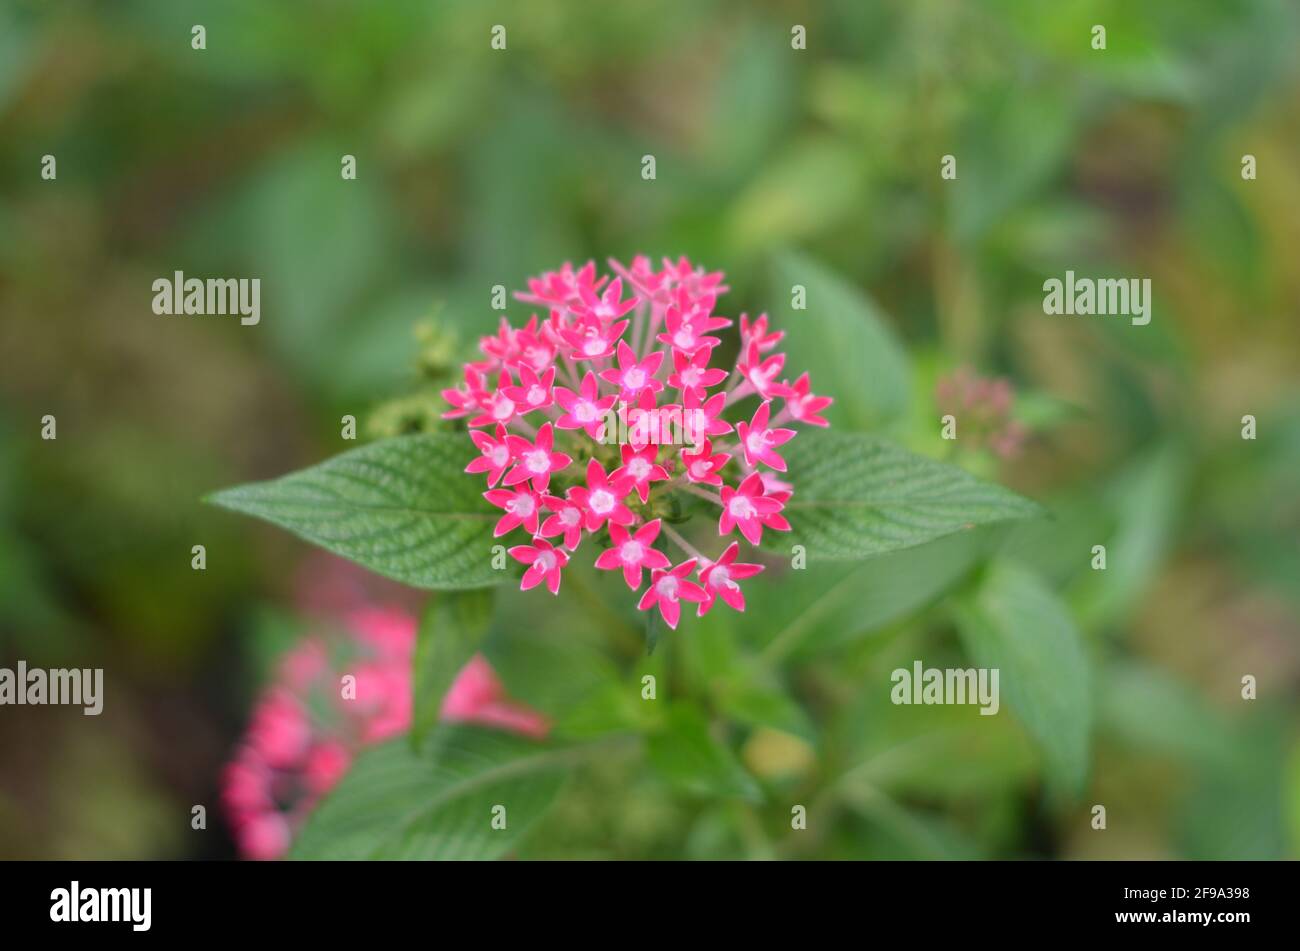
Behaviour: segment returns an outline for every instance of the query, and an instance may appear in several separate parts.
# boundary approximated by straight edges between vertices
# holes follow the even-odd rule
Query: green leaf
[[[481,481],[465,476],[462,469],[475,453],[467,438],[450,434],[428,434],[384,440],[344,453],[318,465],[271,481],[249,484],[217,492],[206,499],[216,505],[264,519],[326,549],[385,576],[420,588],[443,589],[484,587],[501,581],[502,574],[491,569],[492,530],[499,513],[481,497]]]
[[[792,252],[776,257],[771,285],[772,313],[780,317],[779,326],[787,332],[782,344],[787,355],[786,370],[791,380],[808,370],[813,392],[833,396],[835,401],[824,413],[834,428],[857,430],[877,429],[904,416],[910,393],[910,371],[904,349],[877,307],[863,292],[810,259]],[[798,284],[806,289],[806,310],[791,308],[791,287]]]
[[[437,721],[443,700],[458,673],[478,650],[487,632],[492,617],[493,599],[491,590],[473,590],[462,592],[447,592],[436,596],[425,611],[418,634],[413,673],[414,689],[414,705],[412,737],[418,743]]]
[[[563,783],[567,769],[592,752],[594,747],[552,747],[498,732],[472,727],[440,727],[418,751],[403,737],[364,751],[338,786],[330,792],[306,822],[290,854],[291,858],[317,860],[385,859],[394,860],[493,859],[511,850],[546,811]],[[492,822],[497,805],[505,808],[505,829],[494,829]]]
[[[1180,449],[1167,445],[1148,451],[1121,472],[1107,489],[1108,503],[1113,512],[1113,534],[1096,539],[1107,546],[1107,571],[1087,571],[1072,590],[1070,601],[1085,629],[1105,627],[1122,620],[1147,592],[1162,564],[1177,527],[1186,479],[1186,461]],[[1080,552],[1080,562],[1088,558],[1089,548]]]
[[[1121,661],[1109,665],[1100,681],[1098,704],[1098,729],[1146,754],[1176,756],[1200,765],[1228,770],[1232,768],[1240,751],[1240,740],[1226,719],[1193,689],[1160,669],[1132,661]]]
[[[830,136],[814,136],[799,139],[779,151],[771,161],[757,171],[738,198],[726,219],[726,236],[730,245],[740,253],[769,248],[780,242],[803,239],[823,232],[846,219],[864,198],[864,177],[861,159],[850,146]],[[783,293],[789,299],[788,285]]]
[[[791,533],[764,532],[764,547],[788,553],[794,544],[805,546],[809,560],[862,558],[919,545],[927,541],[982,525],[1035,516],[1043,512],[1038,505],[1001,486],[980,481],[962,469],[916,455],[890,443],[857,433],[803,432],[788,444],[786,455],[794,494],[783,510],[792,525]]]
[[[995,545],[1000,535],[998,528],[986,528],[947,536],[912,548],[858,561],[826,562],[813,571],[785,569],[782,565],[768,568],[769,584],[756,587],[747,596],[752,619],[746,619],[746,632],[751,642],[763,644],[762,659],[769,666],[776,666],[790,656],[803,656],[851,643],[883,628],[926,606],[959,582]]]
[[[651,736],[646,744],[650,763],[667,782],[685,791],[702,796],[733,797],[754,801],[761,800],[761,789],[729,749],[711,735],[708,722],[698,708],[680,703],[670,710],[664,730]]]
[[[1039,746],[1045,760],[1049,781],[1058,788],[1076,793],[1082,790],[1087,771],[1092,718],[1089,667],[1078,629],[1061,600],[1032,571],[1009,561],[994,561],[975,591],[957,605],[958,629],[963,643],[977,666],[999,669],[999,692]]]
[[[1064,84],[1036,83],[1029,89],[1018,83],[1008,83],[981,93],[957,137],[954,153],[959,156],[959,173],[951,199],[951,224],[954,235],[963,245],[978,239],[990,229],[1010,219],[1015,211],[1041,195],[1068,157],[1079,112],[1078,97]]]
[[[742,723],[753,726],[761,726],[791,734],[813,744],[817,743],[817,730],[812,720],[799,704],[775,680],[738,676],[719,685],[715,695],[719,709],[727,715]]]

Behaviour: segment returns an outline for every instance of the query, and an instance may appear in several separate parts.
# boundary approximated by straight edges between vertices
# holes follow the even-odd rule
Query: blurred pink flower
[[[508,700],[498,676],[484,657],[479,653],[463,668],[445,696],[440,713],[441,718],[448,722],[464,722],[496,727],[538,739],[543,738],[549,730],[549,723],[543,715],[523,705]]]
[[[416,619],[404,610],[370,605],[344,611],[346,638],[338,645],[317,634],[305,638],[284,655],[277,668],[276,679],[255,705],[242,742],[221,774],[221,800],[241,855],[250,859],[276,859],[287,852],[295,830],[318,800],[345,775],[359,749],[399,735],[410,728],[413,713],[412,666],[417,627]],[[444,721],[474,723],[540,739],[549,732],[549,723],[541,713],[508,699],[499,679],[483,656],[477,655],[457,674],[440,711]],[[355,676],[355,695],[345,693],[343,677]]]
[[[1004,460],[1018,454],[1028,433],[1026,427],[1013,417],[1014,391],[1010,381],[1004,378],[987,378],[978,376],[968,367],[963,367],[937,380],[935,393],[936,405],[941,415],[951,415],[956,419],[958,443],[976,450],[986,447]]]
[[[295,697],[285,689],[278,689],[271,692],[254,711],[247,735],[247,742],[269,766],[285,768],[296,764],[305,752],[310,738],[310,730],[305,712]]]

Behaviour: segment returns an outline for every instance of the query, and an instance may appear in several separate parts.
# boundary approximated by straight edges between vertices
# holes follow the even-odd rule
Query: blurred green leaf
[[[1012,83],[981,95],[951,151],[959,160],[951,201],[953,230],[959,241],[968,242],[978,238],[1046,184],[1063,163],[1076,128],[1076,110],[1071,97],[1051,81],[1042,79],[1028,84]]]
[[[810,373],[812,392],[833,397],[835,401],[823,414],[836,429],[872,430],[885,427],[905,415],[910,392],[910,372],[906,354],[884,316],[863,292],[805,256],[788,252],[776,256],[769,285],[769,307],[786,333],[783,343],[787,356],[785,371],[792,380],[805,371]],[[806,309],[794,310],[791,305],[793,286],[804,287]]]
[[[447,591],[434,596],[425,611],[419,629],[413,667],[413,705],[412,738],[417,745],[437,721],[448,690],[459,673],[479,649],[486,635],[493,611],[493,593],[491,589],[465,591]]]
[[[818,732],[806,711],[772,678],[759,679],[737,676],[719,685],[716,695],[719,709],[728,716],[746,725],[767,727],[797,736],[815,745]]]
[[[845,645],[901,619],[927,604],[958,582],[992,547],[997,535],[985,528],[955,533],[911,548],[852,562],[816,562],[811,569],[771,575],[771,584],[757,586],[748,595],[750,617],[745,622],[749,638],[764,644],[763,660],[775,665],[790,656],[804,656]]]
[[[1122,618],[1141,596],[1160,567],[1180,510],[1186,460],[1174,447],[1165,446],[1147,452],[1118,475],[1107,488],[1106,501],[1113,514],[1114,533],[1093,543],[1106,544],[1106,570],[1088,570],[1070,591],[1069,600],[1081,623],[1088,628],[1104,626]],[[1081,562],[1090,559],[1090,547],[1077,553]]]
[[[977,849],[944,817],[927,815],[899,804],[886,795],[871,787],[860,786],[847,791],[846,800],[852,808],[886,835],[890,841],[886,854],[889,858],[927,860],[968,860],[980,857]]]
[[[977,666],[999,669],[1000,692],[1037,742],[1046,763],[1049,780],[1067,792],[1080,793],[1087,773],[1092,719],[1089,666],[1078,629],[1061,600],[1031,571],[1010,561],[994,561],[974,592],[959,603],[956,617],[962,641]]]
[[[1147,752],[1170,755],[1208,766],[1231,767],[1237,751],[1237,737],[1226,721],[1192,689],[1159,670],[1136,662],[1121,662],[1108,666],[1099,681],[1098,728]]]
[[[765,167],[738,199],[729,216],[728,233],[731,244],[742,252],[762,250],[823,231],[846,217],[865,196],[863,175],[858,157],[845,145],[831,138],[801,139]]]
[[[761,790],[730,749],[712,736],[707,720],[697,708],[683,702],[676,704],[670,709],[664,729],[648,738],[647,749],[650,765],[669,783],[685,791],[704,796],[736,797],[756,802],[762,798]]]

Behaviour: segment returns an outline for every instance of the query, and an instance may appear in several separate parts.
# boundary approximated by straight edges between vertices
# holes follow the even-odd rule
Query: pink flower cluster
[[[222,802],[241,854],[249,859],[275,859],[287,852],[295,829],[319,799],[343,777],[359,749],[403,733],[410,727],[412,712],[412,664],[417,622],[401,609],[368,608],[352,611],[346,619],[347,642],[340,645],[321,635],[301,640],[281,661],[276,680],[257,703],[241,743],[222,775]],[[484,657],[476,655],[459,673],[443,702],[441,717],[444,722],[472,722],[540,739],[550,728],[543,715],[508,699],[500,681]],[[354,691],[344,691],[343,676],[355,676]]]
[[[694,602],[702,616],[720,599],[735,610],[745,609],[738,581],[758,573],[763,566],[736,562],[740,544],[732,540],[714,560],[703,556],[669,524],[674,494],[701,498],[717,508],[717,533],[725,538],[737,530],[752,546],[760,543],[764,528],[786,532],[791,526],[782,513],[795,488],[777,476],[788,468],[780,448],[797,434],[785,422],[828,426],[821,413],[833,400],[812,393],[807,372],[792,381],[782,378],[786,356],[775,351],[785,333],[771,329],[766,313],[752,320],[741,314],[735,359],[722,366],[714,357],[725,349],[716,332],[732,326],[733,320],[713,314],[718,295],[726,292],[721,272],[708,273],[683,258],[656,266],[640,255],[627,266],[611,260],[614,276],[598,276],[593,262],[576,269],[570,264],[531,280],[517,299],[548,311],[545,321],[534,314],[525,326],[515,329],[503,318],[495,335],[480,340],[482,359],[465,365],[463,383],[442,393],[451,408],[443,416],[466,421],[479,454],[465,471],[487,476],[487,500],[504,512],[494,529],[497,537],[522,528],[530,539],[508,550],[525,568],[521,589],[543,585],[558,594],[562,573],[586,533],[609,541],[595,567],[620,572],[634,592],[649,571],[649,585],[637,604],[642,611],[657,607],[671,628],[679,622],[682,601]],[[677,420],[693,438],[684,447],[654,420]],[[675,566],[659,544],[661,532],[689,557]],[[625,441],[614,445],[611,420],[632,421]],[[726,414],[749,396],[759,402],[750,412]]]
[[[1018,454],[1028,434],[1027,428],[1013,416],[1014,391],[1011,382],[1004,378],[980,377],[967,367],[963,367],[939,379],[936,385],[936,403],[941,415],[952,415],[957,422],[958,442],[973,449],[988,448],[1001,458],[1008,459]]]

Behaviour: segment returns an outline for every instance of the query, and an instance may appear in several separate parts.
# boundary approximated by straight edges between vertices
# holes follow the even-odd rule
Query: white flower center
[[[691,464],[690,471],[693,477],[697,479],[701,479],[705,478],[711,474],[711,465],[709,461],[701,460]]]
[[[534,384],[527,393],[527,401],[532,405],[538,405],[544,402],[546,397],[546,392],[540,385]]]
[[[597,411],[594,404],[588,401],[584,401],[577,404],[574,411],[574,415],[577,421],[584,424],[591,422],[597,417]]]
[[[741,520],[750,519],[756,514],[756,510],[748,497],[738,494],[731,499],[728,505],[728,509],[733,518]]]
[[[624,385],[629,389],[638,389],[645,385],[646,381],[646,372],[639,367],[635,367],[624,373]]]
[[[606,490],[602,489],[598,489],[591,493],[589,500],[590,507],[592,511],[598,514],[606,514],[613,510],[616,500],[613,494]]]
[[[569,507],[564,509],[559,513],[561,524],[568,526],[573,526],[579,524],[581,517],[580,511],[574,507]]]
[[[505,465],[509,460],[509,451],[507,447],[503,445],[498,445],[491,448],[487,454],[492,464],[497,467]]]
[[[689,326],[684,326],[673,336],[673,342],[675,346],[684,349],[688,349],[693,347],[696,339],[694,333]]]
[[[620,557],[625,563],[634,565],[639,564],[644,556],[644,549],[640,542],[633,540],[629,540],[622,545],[620,549]]]
[[[492,415],[494,419],[501,420],[507,420],[513,415],[515,408],[515,404],[508,398],[500,394],[495,401],[492,408]]]
[[[656,583],[656,590],[659,596],[664,599],[673,601],[677,600],[677,594],[679,583],[678,577],[672,575],[665,575]]]
[[[765,451],[769,440],[767,431],[756,431],[751,431],[745,443],[751,454],[759,455]]]
[[[507,504],[510,512],[522,518],[526,518],[533,513],[535,506],[533,498],[526,494],[519,494]]]
[[[649,475],[651,470],[651,465],[647,460],[641,457],[634,457],[628,464],[628,471],[637,482],[641,481]]]
[[[607,349],[604,339],[598,336],[594,336],[588,338],[584,343],[583,348],[584,354],[588,356],[595,356]]]
[[[553,570],[556,565],[556,558],[555,553],[549,550],[545,550],[539,554],[534,564],[541,566],[544,573],[548,573]]]
[[[539,449],[535,449],[525,454],[525,465],[528,471],[538,475],[548,472],[550,468],[550,460],[549,455],[545,450]]]
[[[682,371],[680,378],[685,385],[693,387],[697,385],[700,381],[701,373],[699,369],[692,364]]]
[[[721,565],[715,565],[709,576],[709,583],[711,587],[718,588],[734,589],[739,586],[732,580],[726,567]]]

